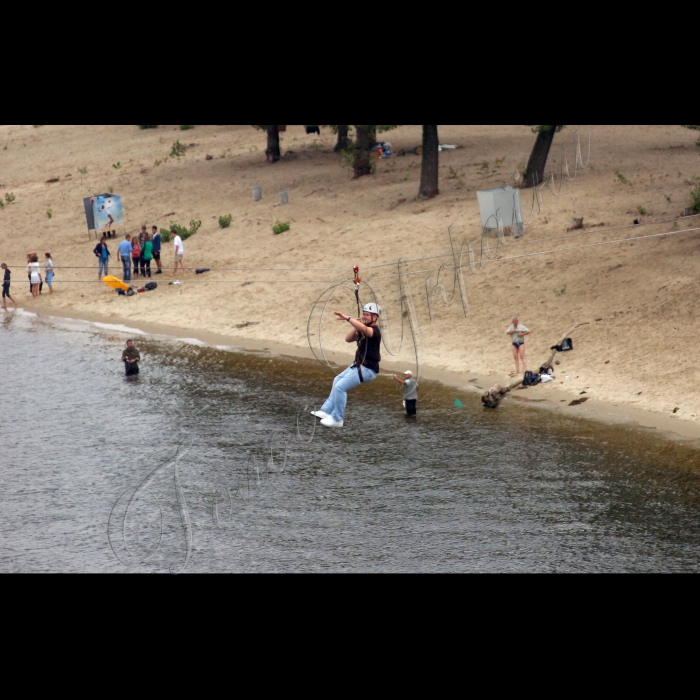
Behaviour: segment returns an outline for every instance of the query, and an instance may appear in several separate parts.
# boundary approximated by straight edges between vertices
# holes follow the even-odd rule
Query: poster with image
[[[93,197],[91,199],[93,206],[95,230],[99,232],[110,230],[117,225],[125,223],[124,214],[120,195],[102,195]]]

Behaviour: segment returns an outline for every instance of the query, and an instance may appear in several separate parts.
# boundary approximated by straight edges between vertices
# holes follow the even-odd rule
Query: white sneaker
[[[320,411],[312,411],[311,414],[317,417],[322,419],[331,418],[330,414],[328,414],[323,411],[319,410]]]
[[[331,416],[328,417],[321,420],[321,425],[328,427],[342,428],[344,424],[343,420],[339,421],[334,420]]]

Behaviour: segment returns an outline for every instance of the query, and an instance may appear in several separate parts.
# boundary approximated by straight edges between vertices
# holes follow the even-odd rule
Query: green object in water
[[[455,399],[455,406],[456,408],[460,408],[464,405],[462,403],[459,399]]]

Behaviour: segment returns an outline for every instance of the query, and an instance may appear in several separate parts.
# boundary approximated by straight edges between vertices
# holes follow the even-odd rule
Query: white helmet
[[[367,312],[378,315],[376,316],[379,316],[381,312],[380,311],[380,307],[375,303],[367,303],[363,308],[363,312]]]

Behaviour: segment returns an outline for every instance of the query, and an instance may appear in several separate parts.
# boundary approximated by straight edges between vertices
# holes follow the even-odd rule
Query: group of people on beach
[[[123,268],[123,282],[131,281],[133,263],[133,277],[151,278],[152,274],[151,264],[154,260],[157,268],[153,274],[163,274],[161,258],[162,248],[162,235],[156,225],[152,226],[150,234],[145,224],[137,237],[126,234],[124,240],[118,245],[117,249]],[[93,251],[99,262],[98,280],[108,274],[108,267],[110,255],[106,237],[103,237]],[[183,272],[187,272],[184,261],[184,246],[181,237],[174,228],[170,230],[173,235],[174,249],[174,268],[171,276],[175,276],[179,264]]]
[[[47,252],[45,254],[44,270],[45,276],[42,277],[41,265],[39,261],[38,253],[30,250],[27,254],[27,264],[26,271],[28,276],[30,293],[35,298],[43,293],[44,280],[49,288],[49,293],[53,294],[54,265],[51,253]],[[7,298],[17,308],[17,303],[10,293],[11,281],[11,270],[5,262],[0,265],[3,272],[2,293],[2,308],[7,311]]]
[[[123,267],[123,282],[132,281],[132,263],[134,277],[152,278],[151,266],[155,260],[156,266],[155,274],[162,274],[161,252],[162,248],[162,237],[157,226],[152,226],[150,235],[144,224],[138,236],[127,235],[117,248]],[[93,251],[99,262],[98,280],[109,274],[109,259],[111,255],[108,246],[106,237],[104,235]]]

